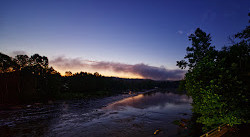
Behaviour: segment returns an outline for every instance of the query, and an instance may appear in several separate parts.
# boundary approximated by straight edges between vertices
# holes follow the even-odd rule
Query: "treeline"
[[[192,96],[193,102],[193,111],[198,117],[197,122],[204,125],[203,130],[207,131],[219,125],[224,124],[236,125],[239,124],[249,123],[250,109],[249,110],[250,102],[250,89],[250,80],[250,26],[248,26],[242,31],[233,36],[232,44],[228,47],[224,47],[220,50],[216,50],[214,46],[211,46],[211,36],[200,29],[201,28],[196,29],[195,33],[190,35],[188,39],[192,42],[192,46],[186,48],[187,54],[184,58],[185,60],[177,61],[177,65],[181,68],[188,68],[188,72],[185,76],[184,86],[190,96]]]
[[[177,88],[179,82],[161,81],[156,81],[145,79],[125,79],[113,77],[105,77],[96,72],[97,73],[91,74],[93,73],[82,72],[73,74],[68,72],[67,76],[61,76],[53,67],[49,67],[49,61],[47,57],[36,54],[31,56],[23,55],[18,55],[13,58],[0,52],[0,104],[15,104],[37,102],[60,99],[67,99],[84,98],[106,96],[130,91],[140,91],[157,87],[162,88]]]

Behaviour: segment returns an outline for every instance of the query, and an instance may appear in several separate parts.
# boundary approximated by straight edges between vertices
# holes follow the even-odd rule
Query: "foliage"
[[[185,76],[185,86],[188,93],[192,97],[193,101],[193,112],[197,113],[201,116],[196,121],[205,125],[203,129],[206,130],[223,123],[226,123],[231,125],[236,124],[240,124],[249,121],[249,81],[250,59],[249,30],[248,26],[244,31],[234,36],[240,40],[235,44],[228,47],[223,47],[221,51],[216,50],[211,46],[211,38],[209,34],[208,35],[198,28],[193,35],[192,33],[189,37],[192,42],[192,46],[187,48],[187,54],[184,58],[189,60],[177,61],[177,66],[183,69],[188,66],[189,69]]]

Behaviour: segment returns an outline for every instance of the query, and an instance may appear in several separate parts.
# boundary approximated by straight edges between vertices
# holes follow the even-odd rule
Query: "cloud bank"
[[[58,68],[63,70],[78,69],[84,69],[89,68],[87,69],[102,70],[107,70],[119,73],[129,73],[141,76],[146,79],[161,80],[178,80],[182,79],[186,71],[182,70],[170,70],[163,67],[160,67],[150,66],[142,63],[138,64],[133,64],[135,65],[121,63],[115,62],[97,61],[83,60],[80,58],[67,58],[63,56],[53,58],[50,62],[52,65],[58,67]]]

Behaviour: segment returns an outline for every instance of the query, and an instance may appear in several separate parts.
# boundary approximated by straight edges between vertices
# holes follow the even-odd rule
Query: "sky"
[[[81,71],[94,73],[98,72],[105,76],[113,76],[127,78],[145,78],[157,80],[177,80],[182,78],[186,71],[179,69],[176,65],[176,61],[182,60],[186,53],[186,47],[191,46],[191,44],[187,37],[199,27],[204,31],[211,34],[212,38],[212,45],[219,49],[223,46],[230,45],[228,37],[244,29],[248,24],[249,17],[247,15],[250,9],[250,0],[40,0],[0,0],[0,52],[13,57],[18,54],[23,54],[32,55],[36,53],[49,58],[49,64],[63,75],[65,71],[72,71],[73,73]]]

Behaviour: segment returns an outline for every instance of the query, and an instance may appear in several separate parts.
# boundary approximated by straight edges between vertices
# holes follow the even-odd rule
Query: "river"
[[[157,136],[162,137],[177,137],[185,134],[185,129],[173,124],[174,120],[186,119],[191,117],[191,105],[192,99],[185,95],[181,95],[165,91],[158,91],[150,92],[133,96],[129,95],[121,95],[103,98],[104,99],[84,100],[59,101],[52,104],[27,106],[26,108],[16,110],[0,111],[0,136],[32,136],[71,137],[75,136],[88,137],[149,137],[154,136],[154,131],[159,130]]]

